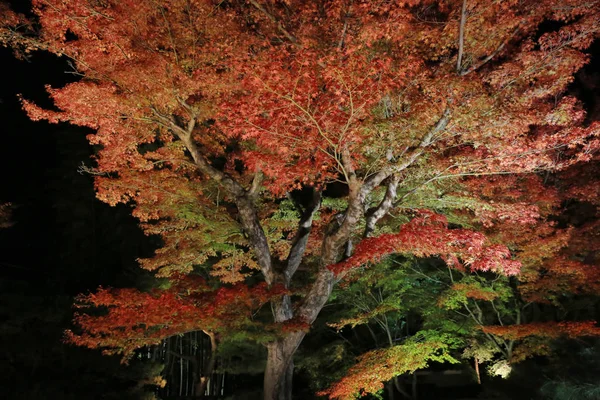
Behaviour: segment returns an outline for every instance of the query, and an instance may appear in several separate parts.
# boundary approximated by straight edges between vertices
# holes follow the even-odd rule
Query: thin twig
[[[296,37],[292,35],[289,31],[285,29],[281,21],[278,21],[276,17],[267,11],[258,1],[254,0],[250,0],[250,2],[253,6],[264,14],[270,20],[276,25],[278,30],[292,43],[295,45],[298,45],[298,41]]]
[[[485,58],[479,62],[473,65],[469,68],[465,70],[459,70],[459,75],[464,76],[480,68],[485,64],[491,60],[504,49],[505,46],[517,35],[520,30],[520,23],[514,30],[511,35],[510,35],[497,47],[495,51]]]

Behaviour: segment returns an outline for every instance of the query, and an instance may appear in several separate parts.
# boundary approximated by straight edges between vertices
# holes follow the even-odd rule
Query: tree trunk
[[[392,382],[388,382],[386,385],[386,386],[388,393],[388,400],[395,400],[394,387],[393,383]]]
[[[404,389],[397,376],[396,376],[392,378],[392,380],[393,384],[397,391],[406,399],[410,399],[412,400],[412,396]],[[413,375],[414,377],[414,372]]]
[[[264,377],[264,400],[292,400],[292,382],[294,367],[293,356],[305,334],[304,332],[293,332],[284,338],[267,345],[268,351],[267,362]]]
[[[209,360],[206,366],[202,365],[202,359],[198,366],[199,371],[199,379],[196,384],[196,395],[200,397],[200,398],[204,398],[208,383],[212,377],[214,370],[216,362],[217,354],[217,342],[215,333],[208,331],[202,331],[209,337],[211,346],[210,352],[211,352]]]

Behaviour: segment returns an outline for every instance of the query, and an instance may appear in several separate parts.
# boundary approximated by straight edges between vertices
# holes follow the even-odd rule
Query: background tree
[[[472,361],[480,384],[479,364],[484,364],[489,374],[507,378],[516,365],[529,358],[544,355],[553,359],[560,350],[557,343],[565,343],[564,339],[598,335],[600,331],[595,327],[594,300],[589,297],[598,283],[596,263],[580,263],[581,246],[568,246],[572,235],[585,242],[591,251],[597,244],[597,237],[556,222],[564,218],[561,197],[567,195],[553,186],[553,181],[535,176],[501,176],[463,180],[463,185],[479,187],[480,199],[466,198],[460,186],[447,187],[444,196],[428,203],[428,207],[448,215],[448,219],[463,226],[478,226],[491,240],[507,244],[523,263],[520,276],[508,278],[488,273],[467,273],[435,263],[408,259],[401,262],[393,258],[352,274],[334,294],[333,302],[343,314],[332,324],[335,328],[364,326],[362,333],[353,329],[342,333],[347,348],[360,353],[383,347],[401,346],[408,337],[424,334],[429,330],[445,334],[447,342],[452,345],[450,354],[457,359],[464,357]],[[326,392],[334,397],[351,398],[355,393],[377,390],[383,387],[381,383],[393,376],[389,360],[379,351],[373,351],[373,360],[363,355],[351,370]],[[424,190],[407,200],[421,202],[431,199]],[[399,388],[404,397],[410,397],[409,391]],[[329,310],[328,319],[337,317]],[[384,375],[377,368],[387,370]]]
[[[483,233],[456,228],[429,210],[408,210],[403,223],[388,212],[402,207],[406,194],[469,176],[516,174],[561,169],[589,159],[598,146],[598,123],[585,124],[580,102],[564,93],[574,73],[588,61],[584,51],[600,31],[598,3],[571,0],[559,7],[551,0],[519,2],[417,1],[406,3],[271,1],[181,1],[71,1],[33,0],[41,32],[34,39],[16,28],[3,26],[2,40],[27,49],[39,48],[69,57],[83,80],[49,92],[59,111],[44,109],[24,100],[24,106],[32,118],[68,122],[97,130],[88,139],[99,147],[93,171],[99,198],[111,204],[130,202],[147,233],[161,235],[165,246],[140,264],[162,276],[190,272],[217,257],[211,271],[226,283],[247,281],[259,271],[268,287],[279,283],[292,292],[272,301],[274,322],[312,324],[327,300],[335,283],[361,264],[395,252],[442,257],[453,267],[515,274],[519,270],[507,247],[487,241]],[[265,399],[290,399],[294,354],[306,332],[299,328],[269,343],[265,380]],[[288,196],[297,208],[295,228],[269,225]],[[321,207],[323,196],[338,198],[336,207]],[[436,351],[437,340],[416,347]],[[540,36],[539,28],[547,21],[555,24]],[[386,233],[386,228],[400,226],[398,233]],[[7,23],[19,23],[12,14]],[[320,208],[320,222],[314,223]]]

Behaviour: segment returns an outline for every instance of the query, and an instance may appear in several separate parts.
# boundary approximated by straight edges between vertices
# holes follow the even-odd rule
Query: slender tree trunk
[[[211,352],[209,360],[206,366],[202,365],[199,365],[199,373],[200,377],[196,387],[196,395],[204,399],[207,386],[209,382],[212,377],[216,362],[217,352],[217,342],[216,337],[214,333],[209,331],[202,331],[209,337],[211,346],[210,352]]]
[[[394,386],[392,382],[388,382],[386,385],[388,393],[388,399],[391,400],[395,400],[394,387]]]
[[[479,362],[477,357],[474,358],[474,364],[477,378],[477,382],[480,386],[481,384],[481,379],[479,367]]]
[[[292,396],[293,370],[294,371],[293,355],[301,342],[305,334],[304,332],[294,332],[284,338],[272,343],[267,346],[268,351],[267,362],[264,377],[264,400],[291,400]]]
[[[179,396],[182,397],[183,391],[183,365],[184,359],[180,357],[179,360]],[[183,355],[183,337],[178,337],[179,343],[179,354]]]
[[[398,392],[406,399],[410,399],[412,400],[412,396],[404,389],[397,376],[396,376],[392,378],[392,380],[393,384]]]

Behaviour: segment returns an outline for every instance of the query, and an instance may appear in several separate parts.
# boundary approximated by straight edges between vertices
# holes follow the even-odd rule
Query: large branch
[[[225,189],[233,198],[239,213],[243,229],[247,234],[266,282],[269,285],[273,283],[273,276],[272,261],[267,238],[261,225],[259,219],[255,205],[246,191],[242,186],[229,175],[215,168],[206,161],[191,138],[186,139],[182,139],[187,147],[200,171],[222,185]]]
[[[347,143],[342,148],[340,153],[341,157],[341,166],[342,164],[344,174],[347,180],[349,185],[356,185],[356,174],[351,155]]]
[[[333,287],[336,281],[334,273],[324,266],[318,272],[317,276],[309,291],[306,295],[296,314],[300,318],[311,325],[317,317],[319,313],[330,297]]]
[[[312,226],[313,219],[321,204],[321,191],[313,189],[313,194],[310,202],[305,209],[301,209],[302,213],[296,235],[292,242],[292,245],[289,253],[284,271],[285,283],[289,284],[294,273],[295,273],[301,262],[304,254]]]
[[[450,119],[450,110],[448,106],[437,122],[422,139],[420,143],[403,162],[391,165],[366,179],[361,185],[355,177],[350,155],[342,152],[344,167],[351,172],[347,175],[352,178],[348,183],[350,189],[348,207],[339,226],[326,235],[323,241],[321,252],[321,266],[316,278],[298,310],[297,315],[312,324],[330,296],[336,277],[327,267],[339,261],[341,255],[353,232],[364,215],[364,204],[368,195],[387,178],[407,168],[414,163],[434,140],[435,136],[445,129]],[[382,211],[393,204],[393,200],[390,202],[386,201],[382,207]],[[389,197],[396,197],[391,192]],[[390,190],[395,191],[393,184]]]
[[[274,282],[274,276],[272,264],[272,260],[267,239],[259,220],[256,208],[253,199],[254,192],[249,192],[240,184],[228,174],[213,167],[202,154],[192,137],[192,133],[195,126],[195,122],[190,121],[185,128],[181,127],[177,122],[174,117],[165,115],[153,108],[153,111],[158,123],[170,129],[174,134],[180,138],[190,153],[195,164],[201,172],[221,185],[232,198],[238,210],[242,226],[249,238],[250,243],[256,255],[259,266],[267,284],[270,285]]]
[[[344,47],[345,43],[345,37],[347,32],[348,26],[348,19],[350,16],[350,11],[353,4],[352,0],[348,5],[347,9],[344,15],[344,23],[338,44],[337,49],[341,51]]]
[[[386,215],[389,210],[393,207],[397,192],[397,188],[400,180],[398,175],[391,175],[384,197],[378,206],[368,211],[367,213],[364,237],[368,237],[373,231],[378,221]]]
[[[422,155],[426,148],[432,144],[436,135],[446,129],[450,119],[450,109],[448,106],[436,123],[421,140],[418,146],[408,153],[408,156],[404,157],[403,158],[402,162],[391,164],[383,168],[378,172],[368,177],[362,186],[360,193],[361,201],[365,200],[367,195],[375,188],[381,184],[387,178],[394,174],[398,174],[410,166]]]
[[[360,196],[361,188],[357,181],[350,185],[349,204],[347,209],[339,226],[332,229],[324,238],[322,243],[320,267],[316,278],[304,299],[298,310],[297,315],[309,323],[313,322],[322,308],[329,298],[335,282],[335,275],[328,268],[328,266],[337,262],[342,254],[346,244],[349,240],[353,232],[358,225],[364,214],[364,207]]]
[[[415,162],[433,141],[436,135],[445,129],[450,119],[450,110],[448,106],[440,118],[422,139],[420,143],[403,162],[391,165],[366,179],[362,184],[355,177],[352,161],[349,153],[342,153],[343,164],[350,178],[348,184],[350,189],[348,206],[338,227],[324,237],[321,252],[321,265],[316,278],[298,310],[297,315],[312,324],[330,295],[337,277],[326,267],[339,261],[341,255],[353,232],[359,224],[364,215],[364,204],[368,195],[387,178],[407,168]],[[392,205],[386,202],[382,209]]]

